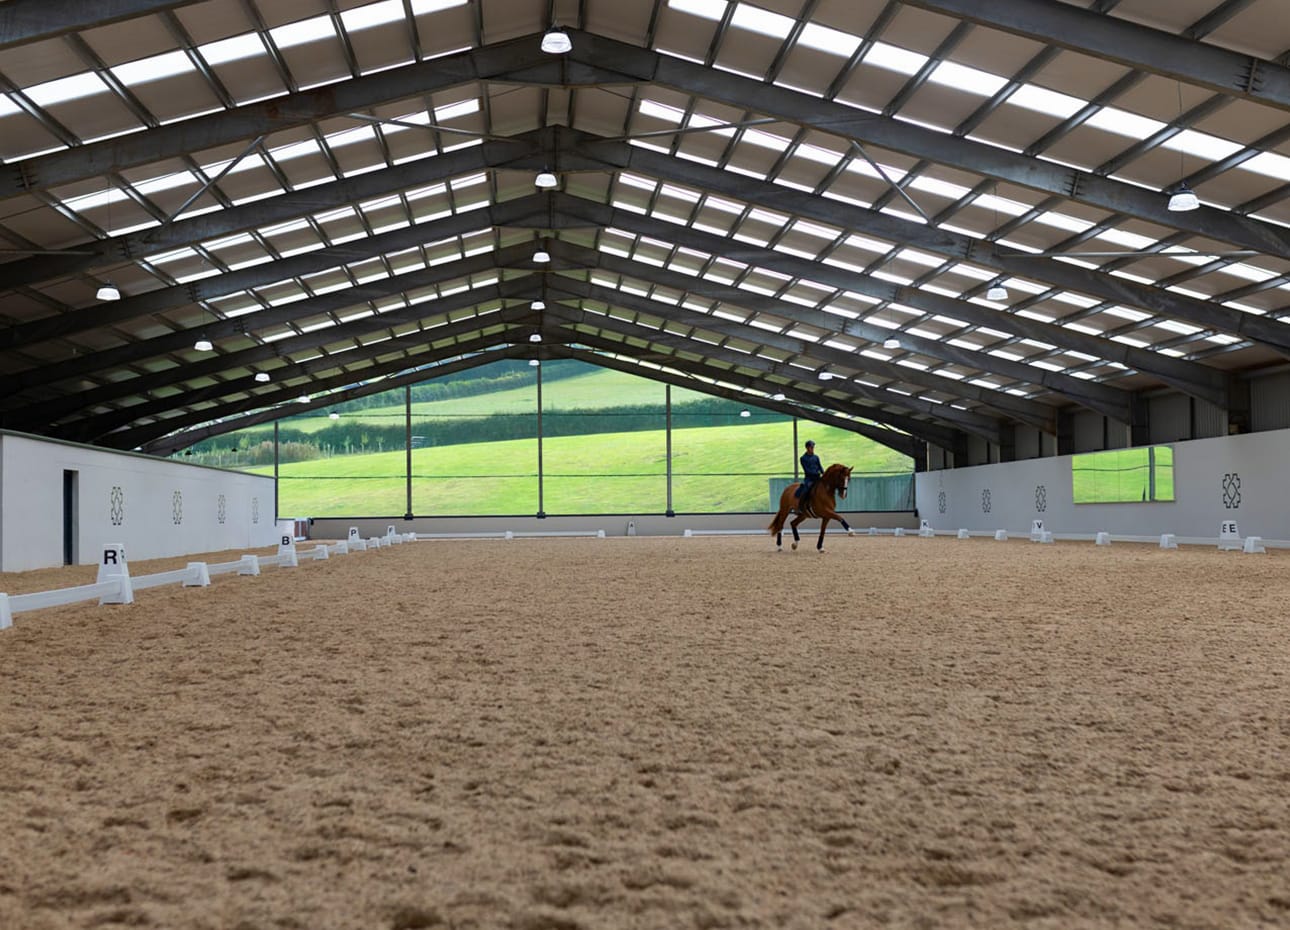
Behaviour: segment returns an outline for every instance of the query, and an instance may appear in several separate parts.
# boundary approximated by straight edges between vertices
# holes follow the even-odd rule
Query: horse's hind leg
[[[794,550],[796,550],[800,541],[800,536],[798,530],[798,525],[805,519],[804,515],[799,514],[790,524],[793,534],[794,540],[791,547]]]

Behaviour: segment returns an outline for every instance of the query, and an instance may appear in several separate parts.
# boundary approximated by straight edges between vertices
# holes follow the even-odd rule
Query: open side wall
[[[265,547],[276,542],[274,479],[0,431],[0,571],[22,571],[65,564],[69,549],[74,564],[94,563],[103,544],[122,543],[130,559],[147,559],[226,549]]]
[[[1285,492],[1290,451],[1290,429],[1170,443],[1174,451],[1174,502],[1099,504],[1073,504],[1071,455],[928,472],[915,475],[918,513],[938,529],[966,528],[974,532],[1006,529],[1011,533],[1028,531],[1033,519],[1044,519],[1046,528],[1057,534],[1094,534],[1100,531],[1129,536],[1154,536],[1171,532],[1183,539],[1212,539],[1218,535],[1221,521],[1237,519],[1241,533],[1271,540],[1290,540],[1290,496]]]

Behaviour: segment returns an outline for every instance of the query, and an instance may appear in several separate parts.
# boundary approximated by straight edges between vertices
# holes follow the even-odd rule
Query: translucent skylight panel
[[[814,23],[806,23],[798,39],[798,44],[844,58],[849,58],[859,47],[862,40],[858,36]]]
[[[1051,116],[1064,119],[1074,114],[1087,105],[1087,101],[1068,95],[1045,89],[1032,84],[1025,84],[1014,92],[1008,99],[1008,104],[1039,112]]]
[[[795,20],[786,16],[764,10],[741,1],[736,7],[731,21],[734,26],[782,40],[787,37],[795,24]]]
[[[977,69],[952,62],[946,61],[936,67],[928,78],[932,82],[982,96],[992,96],[1008,84],[1008,79]]]
[[[108,91],[107,85],[94,72],[87,72],[35,85],[25,89],[25,93],[33,102],[42,107],[47,107],[57,104],[86,97]]]
[[[479,98],[472,98],[455,103],[434,108],[434,114],[435,120],[440,122],[459,117],[479,112],[481,108]]]
[[[1244,162],[1240,167],[1284,182],[1290,182],[1290,158],[1271,152],[1264,152]]]
[[[922,68],[928,59],[923,55],[896,47],[887,43],[877,42],[871,48],[862,61],[866,64],[907,75],[912,75]]]
[[[650,99],[646,98],[641,100],[638,109],[642,115],[678,124],[684,119],[684,111],[678,108],[666,105]]]
[[[346,31],[354,32],[397,21],[405,17],[401,0],[379,0],[381,1],[341,12],[341,19]]]
[[[109,70],[122,82],[129,86],[162,79],[194,71],[195,68],[184,51],[177,50],[117,66]]]
[[[668,0],[668,7],[683,12],[711,20],[718,21],[724,17],[728,5],[727,0]]]
[[[445,10],[465,5],[469,0],[412,0],[411,5],[413,15],[422,15]]]
[[[283,49],[337,37],[334,26],[329,15],[321,15],[268,30],[277,47]]]

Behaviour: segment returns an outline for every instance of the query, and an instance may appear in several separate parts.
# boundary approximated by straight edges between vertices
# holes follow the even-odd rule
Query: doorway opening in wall
[[[64,470],[63,479],[63,556],[65,565],[77,565],[77,486],[78,472],[74,470]]]

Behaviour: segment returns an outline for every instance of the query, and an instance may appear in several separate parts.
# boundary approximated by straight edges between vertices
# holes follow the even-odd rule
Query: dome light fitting
[[[772,400],[777,401],[782,401],[786,400],[786,395],[782,393],[777,393],[772,396]]]
[[[1005,287],[1000,283],[996,282],[989,287],[986,293],[986,299],[991,301],[998,302],[1005,301],[1008,297],[1008,293]]]
[[[740,411],[739,416],[742,418],[747,418],[751,417],[751,413],[748,409],[744,409]]]
[[[540,189],[547,190],[556,188],[558,185],[558,180],[555,174],[549,171],[543,171],[538,174],[535,179],[535,186]]]
[[[539,333],[534,333],[529,336],[529,341],[532,343],[539,343],[543,340]]]
[[[541,311],[546,309],[546,305],[544,301],[540,300],[536,300],[531,303],[531,309],[537,311]]]
[[[551,255],[546,251],[539,248],[534,254],[532,260],[537,263],[545,264],[551,262]]]
[[[213,344],[203,333],[194,344],[194,349],[203,352],[208,352],[213,350]]]
[[[1171,194],[1167,206],[1168,210],[1172,212],[1186,212],[1198,209],[1200,205],[1198,197],[1184,181]]]
[[[266,372],[257,372],[254,377],[255,382],[266,383],[270,381],[270,375]]]
[[[537,367],[540,365],[540,361],[537,359],[532,359],[528,362],[530,367]]]
[[[883,348],[890,350],[898,349],[902,346],[898,338],[893,337],[886,339],[883,343]]]
[[[116,301],[121,299],[121,294],[118,288],[110,282],[106,282],[96,290],[96,299],[103,301]]]
[[[329,415],[329,419],[334,421],[340,419],[340,414],[332,411]]]
[[[572,50],[572,43],[566,31],[562,28],[552,27],[543,37],[541,44],[541,50],[549,54],[566,54]]]

